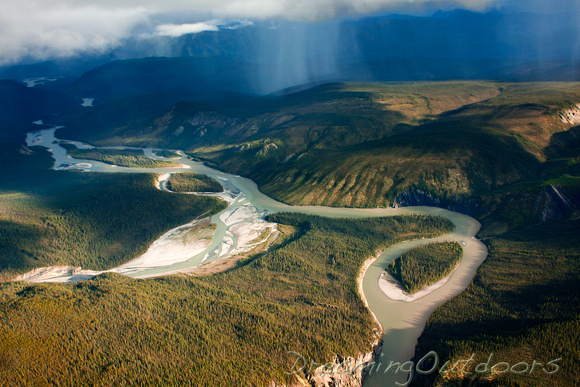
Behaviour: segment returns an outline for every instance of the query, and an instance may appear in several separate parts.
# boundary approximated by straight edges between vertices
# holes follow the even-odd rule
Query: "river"
[[[211,221],[218,225],[210,246],[192,256],[169,265],[145,267],[141,265],[131,265],[132,261],[112,270],[132,277],[141,278],[171,274],[226,256],[235,250],[238,242],[236,234],[232,230],[233,226],[248,226],[256,222],[263,222],[266,215],[273,212],[292,212],[330,217],[358,218],[415,214],[439,216],[449,219],[455,226],[454,231],[438,238],[413,240],[392,246],[380,255],[367,269],[362,280],[362,290],[369,308],[383,328],[383,348],[378,361],[382,366],[379,372],[372,372],[365,378],[364,387],[404,385],[410,372],[383,372],[391,361],[405,363],[413,357],[418,338],[423,330],[428,317],[436,307],[458,294],[468,286],[480,264],[485,260],[487,253],[485,245],[475,238],[480,226],[478,221],[465,215],[439,208],[430,207],[381,208],[369,209],[343,208],[316,206],[291,206],[277,201],[260,192],[253,180],[219,171],[184,157],[174,161],[184,166],[176,168],[131,168],[117,167],[95,161],[75,160],[67,156],[65,148],[59,147],[54,128],[28,134],[27,141],[28,146],[43,146],[51,149],[55,162],[54,169],[73,168],[96,172],[121,173],[154,173],[163,174],[189,171],[207,175],[216,179],[224,186],[225,193],[218,195],[229,202],[229,206],[223,211],[213,216]],[[459,266],[442,286],[422,297],[411,302],[391,300],[379,287],[379,279],[388,263],[412,248],[436,241],[455,241],[463,245],[463,256]],[[146,156],[157,159],[152,149],[144,149]],[[86,279],[93,275],[80,275],[78,279]],[[60,277],[55,280],[67,281],[72,278]],[[82,148],[88,145],[70,141]]]

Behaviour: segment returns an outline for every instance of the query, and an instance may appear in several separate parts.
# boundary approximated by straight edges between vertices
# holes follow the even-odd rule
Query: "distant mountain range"
[[[570,80],[579,78],[580,49],[576,41],[580,33],[579,14],[560,14],[544,15],[529,13],[506,14],[498,12],[478,13],[463,11],[438,12],[428,17],[390,15],[316,24],[262,22],[235,29],[230,28],[172,37],[151,35],[129,39],[113,50],[104,54],[21,65],[0,69],[0,78],[17,79],[44,76],[80,76],[83,72],[112,61],[151,57],[211,57],[242,66],[253,65],[263,66],[258,74],[251,74],[252,90],[256,92],[268,92],[298,84],[326,80],[392,80],[461,79],[541,80],[546,79]]]

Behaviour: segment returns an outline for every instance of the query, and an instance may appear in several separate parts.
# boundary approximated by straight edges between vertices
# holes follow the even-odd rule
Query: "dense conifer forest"
[[[410,293],[414,293],[420,290],[424,287],[441,279],[448,275],[455,267],[461,258],[462,254],[462,248],[457,242],[441,243],[431,244],[421,247],[414,248],[392,262],[385,270],[401,283],[405,292]]]
[[[224,187],[216,180],[207,176],[190,172],[184,172],[173,174],[168,182],[167,187],[170,190],[176,192],[222,192]]]
[[[246,263],[235,270],[213,276],[194,278],[182,275],[145,280],[136,280],[114,274],[104,274],[77,284],[47,284],[5,283],[0,286],[0,377],[6,384],[18,384],[24,379],[31,384],[61,384],[74,379],[76,384],[151,385],[165,384],[206,386],[267,385],[270,381],[289,382],[293,377],[284,373],[290,371],[296,358],[288,352],[296,352],[317,363],[330,362],[336,353],[347,355],[370,352],[376,326],[357,292],[356,278],[362,263],[375,252],[412,235],[431,237],[451,231],[452,225],[446,220],[428,217],[395,217],[354,220],[325,218],[291,214],[274,214],[269,220],[295,227],[297,232],[277,248]]]

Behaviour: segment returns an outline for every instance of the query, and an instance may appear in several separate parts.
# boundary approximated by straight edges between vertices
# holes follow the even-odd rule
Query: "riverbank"
[[[13,281],[21,281],[33,283],[52,282],[76,282],[88,280],[99,274],[104,273],[100,271],[84,270],[80,267],[66,266],[55,266],[51,267],[46,267],[38,268],[14,278]]]
[[[364,262],[357,278],[357,284],[358,292],[366,308],[368,309],[379,328],[379,335],[383,335],[383,326],[369,306],[369,304],[365,296],[363,286],[363,280],[368,269],[378,258],[379,256],[383,254],[384,250],[379,250],[376,255],[369,258]]]
[[[210,218],[206,217],[205,218],[193,220],[191,222],[168,231],[153,243],[144,254],[112,270],[119,273],[129,269],[142,269],[147,268],[169,266],[186,261],[192,257],[205,251],[211,244],[216,227],[216,225],[212,223]]]

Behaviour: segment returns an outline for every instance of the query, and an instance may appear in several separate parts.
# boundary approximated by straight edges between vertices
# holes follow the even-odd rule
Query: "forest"
[[[169,158],[181,158],[181,155],[178,153],[174,151],[162,149],[163,150],[155,150],[154,152],[158,157]]]
[[[469,375],[454,371],[428,381],[437,386],[490,386],[494,385],[513,386],[529,385],[538,386],[572,386],[578,383],[577,366],[580,362],[580,354],[577,343],[580,339],[580,285],[578,281],[580,274],[580,249],[577,241],[580,230],[580,220],[575,216],[570,219],[532,226],[525,229],[509,232],[498,237],[485,240],[489,250],[489,255],[466,290],[437,309],[428,320],[426,328],[419,341],[417,358],[434,349],[444,361],[468,360],[475,353],[474,360],[465,371],[472,372],[474,367],[480,363],[486,363],[492,353],[492,365],[503,362],[510,364],[510,372],[492,375],[488,373]],[[520,362],[530,365],[527,372],[513,373],[511,368]],[[549,361],[558,360],[558,371],[551,374],[556,368],[547,365]],[[531,373],[534,361],[544,365]],[[421,387],[427,381],[420,379],[414,384]],[[523,371],[527,366],[521,364],[514,371]],[[505,365],[497,369],[505,370]]]
[[[82,159],[93,160],[103,162],[108,164],[127,167],[159,168],[180,166],[176,163],[162,160],[155,160],[145,156],[143,150],[123,149],[125,150],[107,149],[78,149],[75,145],[68,143],[62,143],[61,146],[67,149],[67,153],[71,156],[77,159]]]
[[[234,270],[216,275],[198,278],[180,275],[144,280],[137,280],[110,273],[76,284],[44,284],[10,283],[0,284],[0,355],[0,379],[9,384],[17,384],[24,379],[31,384],[62,384],[74,379],[76,384],[111,385],[157,385],[162,384],[207,386],[268,385],[271,381],[290,382],[294,378],[288,374],[294,359],[288,351],[295,351],[318,363],[330,361],[336,353],[347,355],[370,352],[377,327],[357,291],[356,277],[363,262],[378,250],[404,239],[410,233],[431,237],[446,233],[453,228],[447,220],[428,217],[396,217],[365,219],[333,219],[293,214],[273,214],[268,220],[298,228],[297,233],[269,253],[260,255]]]
[[[462,247],[456,242],[447,242],[443,243],[434,243],[412,249],[390,263],[386,270],[390,274],[398,281],[400,282],[405,292],[412,294],[420,290],[424,287],[441,279],[451,273],[461,258],[462,254]]]
[[[175,192],[221,192],[224,190],[222,185],[216,180],[208,176],[190,172],[184,172],[172,174],[170,179],[167,184],[168,189]]]

